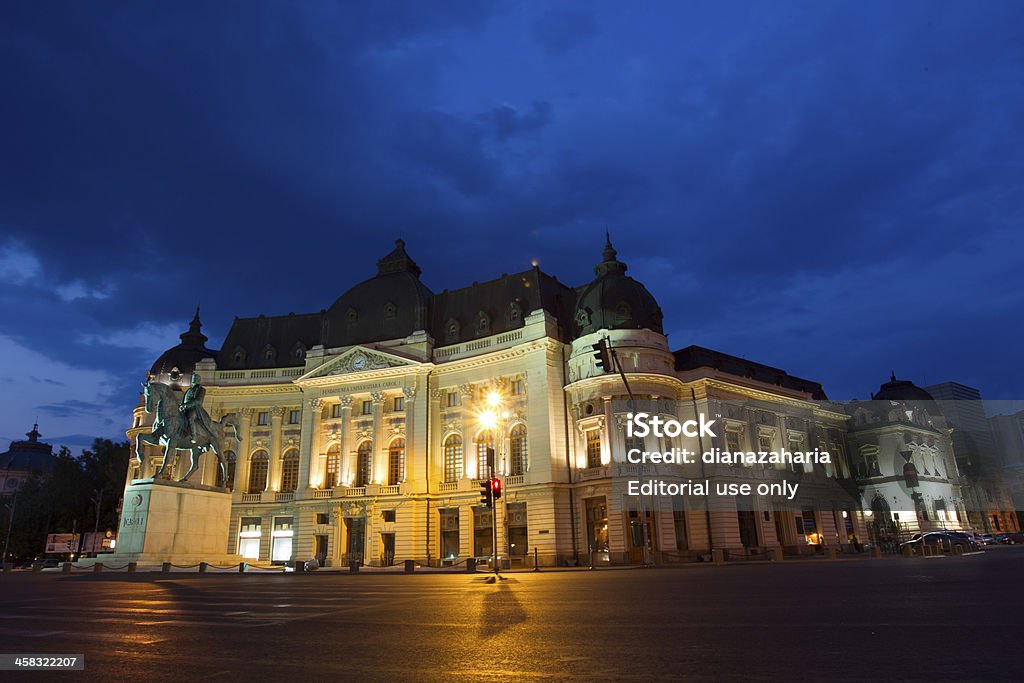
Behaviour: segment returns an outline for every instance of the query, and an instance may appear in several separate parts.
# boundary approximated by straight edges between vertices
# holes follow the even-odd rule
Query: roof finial
[[[891,370],[891,380],[892,382],[896,382],[897,380],[894,371],[895,370]]]
[[[612,244],[610,238],[610,233],[606,224],[606,244],[603,253],[603,260],[607,263],[617,261],[617,253]]]
[[[200,322],[200,305],[198,302],[197,305],[193,321],[197,323]]]

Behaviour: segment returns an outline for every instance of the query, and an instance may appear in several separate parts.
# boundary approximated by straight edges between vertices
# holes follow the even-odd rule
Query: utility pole
[[[9,519],[3,554],[2,562],[6,563],[8,555],[9,542],[12,530],[12,525],[16,507],[17,494],[17,490],[14,491],[11,503],[7,506],[9,509]]]
[[[608,344],[608,339],[602,341],[623,383],[629,397],[629,406],[631,410],[635,409],[636,401],[630,387],[617,351]],[[642,561],[645,566],[650,565],[649,535],[643,494],[639,497],[639,512],[641,525],[642,547]],[[642,479],[644,466],[641,462],[638,466],[638,476]]]

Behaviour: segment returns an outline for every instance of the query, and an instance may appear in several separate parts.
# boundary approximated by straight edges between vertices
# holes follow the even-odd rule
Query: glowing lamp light
[[[486,428],[491,429],[497,425],[498,417],[494,411],[486,411],[480,414],[480,424]]]
[[[492,407],[495,407],[501,404],[501,396],[497,391],[493,391],[487,394],[486,400],[487,404]]]

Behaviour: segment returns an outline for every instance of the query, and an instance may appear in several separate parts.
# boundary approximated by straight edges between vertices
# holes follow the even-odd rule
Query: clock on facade
[[[357,355],[352,362],[352,368],[358,371],[364,369],[366,365],[367,361],[366,357],[362,355]]]

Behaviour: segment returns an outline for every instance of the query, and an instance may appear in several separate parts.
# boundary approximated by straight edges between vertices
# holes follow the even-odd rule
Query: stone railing
[[[454,492],[458,490],[458,482],[444,482],[439,484],[439,492],[445,493],[446,492]]]
[[[294,498],[294,492],[277,492],[275,498],[275,502],[291,502]]]
[[[313,498],[316,499],[333,498],[335,489],[331,488],[326,489],[313,489]]]
[[[241,496],[241,503],[257,503],[261,502],[262,497],[262,493],[243,493]]]

